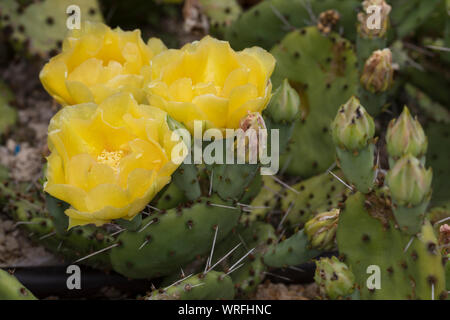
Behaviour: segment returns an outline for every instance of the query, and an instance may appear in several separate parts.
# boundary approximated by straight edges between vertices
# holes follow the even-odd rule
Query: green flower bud
[[[386,179],[392,198],[396,204],[406,207],[414,207],[419,205],[426,201],[431,197],[432,168],[426,170],[419,160],[411,155],[406,155],[398,160],[395,164],[393,168],[389,170]]]
[[[304,231],[307,236],[312,247],[319,250],[328,251],[332,250],[335,246],[335,240],[340,210],[338,209],[333,209],[332,211],[321,213],[317,215],[311,219],[305,224]]]
[[[274,121],[278,123],[283,122],[293,122],[297,117],[299,111],[300,105],[300,99],[298,93],[290,85],[286,78],[282,83],[277,89],[273,95],[265,111]]]
[[[364,0],[362,6],[363,4],[363,12],[358,13],[358,32],[361,37],[366,38],[379,38],[383,37],[386,33],[389,25],[389,14],[392,8],[383,0]]]
[[[392,158],[397,159],[406,154],[410,154],[415,157],[420,158],[426,154],[428,143],[427,138],[422,127],[418,121],[412,117],[407,107],[405,106],[403,111],[398,119],[393,119],[389,124],[386,136],[387,150],[389,154]]]
[[[371,139],[374,137],[375,131],[375,126],[372,118],[360,103],[358,99],[352,96],[347,103],[341,106],[331,126],[333,139],[336,146],[351,151],[357,151],[366,147]]]
[[[389,88],[393,85],[393,74],[394,72],[392,64],[392,54],[390,49],[384,49],[382,50],[378,50],[372,53],[372,54],[367,60],[364,66],[364,70],[360,79],[361,83],[366,90],[375,93],[385,92]]]
[[[326,298],[333,299],[343,298],[352,294],[354,290],[355,278],[353,274],[346,264],[340,261],[334,256],[331,258],[322,258],[316,261],[316,269],[314,277],[315,282],[319,285],[321,295]]]

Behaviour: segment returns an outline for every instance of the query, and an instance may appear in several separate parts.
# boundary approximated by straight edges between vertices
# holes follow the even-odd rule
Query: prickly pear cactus
[[[300,118],[295,126],[291,144],[288,148],[288,152],[282,157],[282,167],[286,166],[287,173],[304,177],[309,177],[322,172],[332,165],[334,158],[334,149],[329,130],[329,126],[340,104],[344,104],[357,90],[357,77],[356,58],[349,42],[335,34],[327,36],[322,35],[316,27],[307,27],[289,34],[277,45],[271,51],[277,60],[277,65],[272,78],[275,86],[287,77],[292,87],[296,89],[299,94],[301,103],[300,110]]]
[[[209,18],[210,28],[211,33],[218,36],[222,36],[227,28],[237,19],[242,12],[242,9],[239,4],[237,0],[200,0],[199,3],[201,7],[202,12]]]
[[[316,261],[316,269],[314,279],[319,286],[322,297],[335,300],[336,299],[342,299],[350,296],[355,291],[354,285],[355,277],[347,265],[341,262],[334,256],[330,258],[322,258]]]
[[[356,278],[362,299],[444,299],[448,296],[445,286],[445,270],[441,262],[442,258],[438,249],[437,239],[429,222],[425,220],[420,233],[416,236],[411,236],[400,231],[397,227],[390,208],[390,199],[382,195],[356,193],[348,198],[340,215],[337,236],[339,251],[343,257],[346,264],[350,266]],[[380,281],[378,287],[368,279],[371,274],[371,266],[377,270],[375,275]]]
[[[225,37],[235,49],[242,49],[256,44],[264,48],[269,49],[273,46],[289,32],[298,28],[317,24],[319,15],[326,10],[333,9],[339,13],[340,17],[339,23],[335,27],[335,31],[344,30],[346,38],[354,39],[355,35],[355,29],[354,27],[356,20],[355,10],[359,7],[359,1],[353,0],[340,1],[328,0],[270,0],[264,1],[245,12],[226,30]]]
[[[145,297],[146,300],[215,300],[219,299],[223,300],[234,298],[234,287],[231,277],[223,273],[215,271],[210,271],[208,272],[189,276],[182,280],[175,283],[168,287],[155,290],[148,296]]]
[[[14,0],[5,0],[0,3],[0,9],[2,21],[1,26],[10,36],[11,41],[18,49],[25,48],[29,54],[34,55],[36,54],[42,57],[46,57],[52,52],[60,48],[67,31],[66,23],[71,14],[72,10],[68,11],[69,6],[74,5],[80,9],[80,21],[104,21],[97,1],[87,0],[46,0],[34,2],[23,5],[19,2]]]
[[[36,300],[36,297],[26,288],[12,275],[5,271],[0,269],[0,300]]]
[[[329,211],[339,206],[339,204],[344,202],[350,190],[337,179],[342,179],[343,175],[339,172],[333,173],[335,176],[330,173],[326,172],[325,173],[300,182],[294,185],[289,189],[285,189],[282,194],[281,203],[281,208],[286,215],[285,222],[293,227],[302,226],[311,218],[320,212]]]

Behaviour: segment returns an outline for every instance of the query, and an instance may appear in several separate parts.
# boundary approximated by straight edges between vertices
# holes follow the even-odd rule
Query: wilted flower
[[[335,240],[340,210],[338,209],[333,209],[332,211],[320,213],[308,221],[305,225],[304,229],[307,236],[312,247],[317,249],[331,251],[335,246]]]
[[[75,29],[70,32],[63,42],[62,52],[53,58],[45,65],[40,74],[40,79],[45,89],[60,103],[64,106],[90,102],[100,103],[109,96],[118,92],[131,92],[139,102],[144,102],[145,96],[142,90],[144,79],[140,73],[143,66],[149,66],[151,58],[155,55],[166,49],[163,43],[158,39],[153,38],[149,40],[147,45],[142,41],[140,30],[128,31],[122,31],[119,27],[113,30],[104,24],[85,22],[80,30]]]
[[[158,108],[137,104],[130,93],[119,93],[108,98],[100,104],[88,103],[65,107],[54,116],[50,123],[48,131],[49,146],[51,153],[48,158],[47,179],[44,190],[53,196],[72,205],[65,212],[69,219],[69,227],[92,223],[99,225],[121,218],[131,219],[142,210],[150,201],[170,180],[171,175],[178,166],[172,162],[171,151],[176,143],[171,140],[172,133],[167,123],[167,114]]]
[[[382,50],[378,50],[372,53],[372,54],[367,60],[364,66],[364,69],[362,74],[360,80],[365,89],[373,93],[383,92],[390,88],[393,83],[393,74],[394,72],[392,62],[392,54],[390,49],[384,49]]]
[[[367,38],[378,37],[383,37],[386,33],[388,28],[389,22],[389,14],[391,10],[391,6],[386,3],[385,0],[364,0],[362,6],[363,4],[363,12],[358,13],[358,23],[359,21],[358,29],[360,36]],[[368,10],[372,8],[376,8],[376,10]]]
[[[160,54],[153,59],[151,68],[143,69],[149,71],[144,75],[151,80],[146,87],[150,104],[166,111],[176,120],[185,124],[188,129],[193,131],[193,120],[203,120],[208,128],[239,128],[240,120],[250,112],[261,112],[266,106],[271,96],[271,86],[270,77],[274,68],[275,60],[271,54],[260,48],[254,47],[238,52],[233,51],[228,42],[217,40],[208,36],[201,40],[186,45],[178,50],[168,50]]]

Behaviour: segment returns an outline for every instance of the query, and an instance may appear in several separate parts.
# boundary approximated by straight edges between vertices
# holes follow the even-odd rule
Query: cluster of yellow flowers
[[[64,41],[61,53],[51,59],[41,71],[40,78],[44,87],[63,107],[50,122],[48,138],[51,153],[48,158],[47,179],[44,190],[53,196],[70,204],[66,214],[69,218],[69,227],[91,223],[101,225],[120,218],[133,219],[169,181],[177,166],[171,159],[171,152],[175,143],[171,139],[172,132],[167,123],[168,115],[193,130],[193,120],[202,120],[207,128],[238,128],[240,120],[250,112],[261,112],[269,101],[272,89],[270,79],[275,63],[274,58],[266,51],[257,47],[235,52],[226,42],[207,37],[178,49],[167,49],[160,39],[151,38],[146,45],[141,38],[140,31],[123,31],[118,28],[113,30],[102,24],[86,22],[81,30],[72,30]]]

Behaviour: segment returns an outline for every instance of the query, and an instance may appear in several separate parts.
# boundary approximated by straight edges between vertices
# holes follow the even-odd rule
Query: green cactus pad
[[[163,190],[161,195],[154,205],[157,208],[161,210],[167,210],[173,208],[182,203],[186,201],[187,201],[186,197],[183,191],[174,183],[170,183],[167,188],[168,189]]]
[[[329,173],[327,172],[322,174],[300,182],[291,187],[297,191],[295,192],[286,188],[286,194],[281,200],[281,207],[285,213],[290,209],[285,221],[293,226],[302,225],[317,213],[328,211],[339,206],[339,203],[343,202],[350,191],[347,187]],[[334,173],[342,179],[342,174],[338,172]]]
[[[231,165],[227,164],[213,164],[208,167],[208,171],[213,174],[212,190],[216,192],[223,200],[241,200],[246,188],[250,185],[258,171],[260,166],[257,164],[235,164]]]
[[[361,150],[356,154],[352,152],[349,152],[338,147],[336,149],[339,161],[339,166],[342,170],[345,176],[360,192],[367,193],[372,190],[376,176],[375,163],[375,154],[374,156],[375,149],[375,145],[371,143],[365,148]]]
[[[372,193],[366,196],[361,193],[356,193],[348,198],[340,215],[337,237],[339,252],[344,257],[344,261],[350,266],[356,278],[361,294],[361,299],[437,299],[446,298],[445,276],[436,237],[429,222],[424,223],[421,233],[417,236],[413,237],[400,231],[395,225],[390,208],[389,201]],[[368,266],[376,266],[380,268],[380,289],[368,289],[367,282],[372,273],[368,270]]]
[[[276,244],[270,245],[264,257],[264,263],[271,267],[282,267],[299,265],[306,262],[322,253],[320,250],[312,249],[307,236],[303,230],[299,230],[293,235],[287,239]]]
[[[194,164],[187,164],[183,163],[175,172],[173,176],[173,182],[184,194],[187,199],[192,201],[198,199],[201,195],[201,190],[199,182],[199,174],[197,166]]]
[[[230,300],[234,298],[234,287],[231,277],[221,272],[209,271],[206,275],[202,273],[194,275],[165,289],[154,290],[149,296],[144,299],[149,300],[215,300],[219,299],[224,300]]]
[[[0,300],[37,300],[37,298],[26,288],[12,275],[5,271],[0,268]]]
[[[170,274],[178,270],[198,256],[204,254],[210,250],[215,231],[214,227],[219,226],[217,242],[226,237],[233,227],[237,224],[240,214],[240,209],[232,207],[233,203],[221,201],[219,197],[215,195],[208,198],[200,198],[196,203],[153,214],[142,221],[142,228],[136,232],[127,231],[120,234],[117,240],[119,246],[112,249],[110,255],[112,265],[116,271],[131,278],[151,278]]]
[[[199,3],[200,3],[202,12],[208,17],[210,25],[210,32],[218,37],[222,37],[225,31],[239,16],[242,12],[242,9],[239,4],[237,0],[200,0]]]
[[[342,29],[348,39],[355,39],[356,10],[359,6],[361,2],[354,0],[339,1],[331,0],[268,0],[262,2],[243,13],[226,31],[225,37],[231,44],[234,49],[243,49],[250,46],[257,45],[269,50],[274,45],[285,35],[293,29],[315,24],[318,17],[321,12],[331,9],[338,11],[341,17],[339,22],[336,27],[336,30]],[[314,17],[310,16],[309,10],[313,13]]]
[[[236,269],[242,263],[244,264],[230,274],[237,289],[237,295],[240,297],[248,297],[248,295],[255,291],[257,287],[264,279],[266,267],[262,261],[262,256],[266,251],[268,246],[276,240],[275,230],[270,224],[259,222],[255,222],[251,224],[240,224],[225,241],[222,241],[217,247],[214,254],[215,259],[219,259],[233,249],[237,244],[242,243],[236,250],[231,253],[222,265],[224,272],[230,272],[229,268],[234,265]],[[236,265],[235,264],[254,247],[254,251]]]
[[[105,248],[113,243],[113,239],[105,229],[89,225],[76,227],[68,231],[61,234],[56,232],[53,220],[43,211],[39,210],[39,205],[37,201],[32,203],[24,199],[13,201],[14,206],[13,217],[17,222],[22,223],[21,227],[30,234],[28,235],[33,241],[38,242],[44,246],[50,251],[63,257],[67,261],[71,263],[90,254]],[[110,264],[107,252],[102,252],[91,257],[83,261],[84,264],[105,269],[110,269]]]
[[[289,33],[271,52],[277,60],[277,65],[272,78],[275,88],[287,77],[291,86],[296,89],[300,96],[300,120],[296,123],[287,154],[281,157],[281,167],[287,166],[287,173],[304,177],[309,177],[324,171],[334,162],[334,147],[329,130],[330,124],[334,118],[339,107],[355,94],[358,86],[358,74],[356,66],[356,58],[351,43],[333,33],[328,37],[321,34],[316,27],[309,27]]]
[[[12,29],[11,39],[14,43],[19,45],[26,44],[29,53],[33,55],[36,54],[42,57],[48,57],[51,51],[59,49],[67,31],[66,23],[68,16],[66,12],[68,6],[73,5],[79,6],[81,12],[80,21],[88,20],[102,22],[103,18],[97,1],[87,0],[45,0],[32,3],[23,7],[19,5],[18,1],[12,0],[2,0],[0,4],[0,10],[3,17],[3,21],[7,20],[7,23],[2,23],[3,28],[8,27]],[[9,19],[4,19],[6,15]]]
[[[243,214],[241,218],[241,221],[250,223],[257,220],[264,220],[266,214],[276,207],[278,201],[281,196],[281,192],[282,187],[270,176],[262,176],[262,185],[260,191],[250,204],[250,207],[243,207]]]

